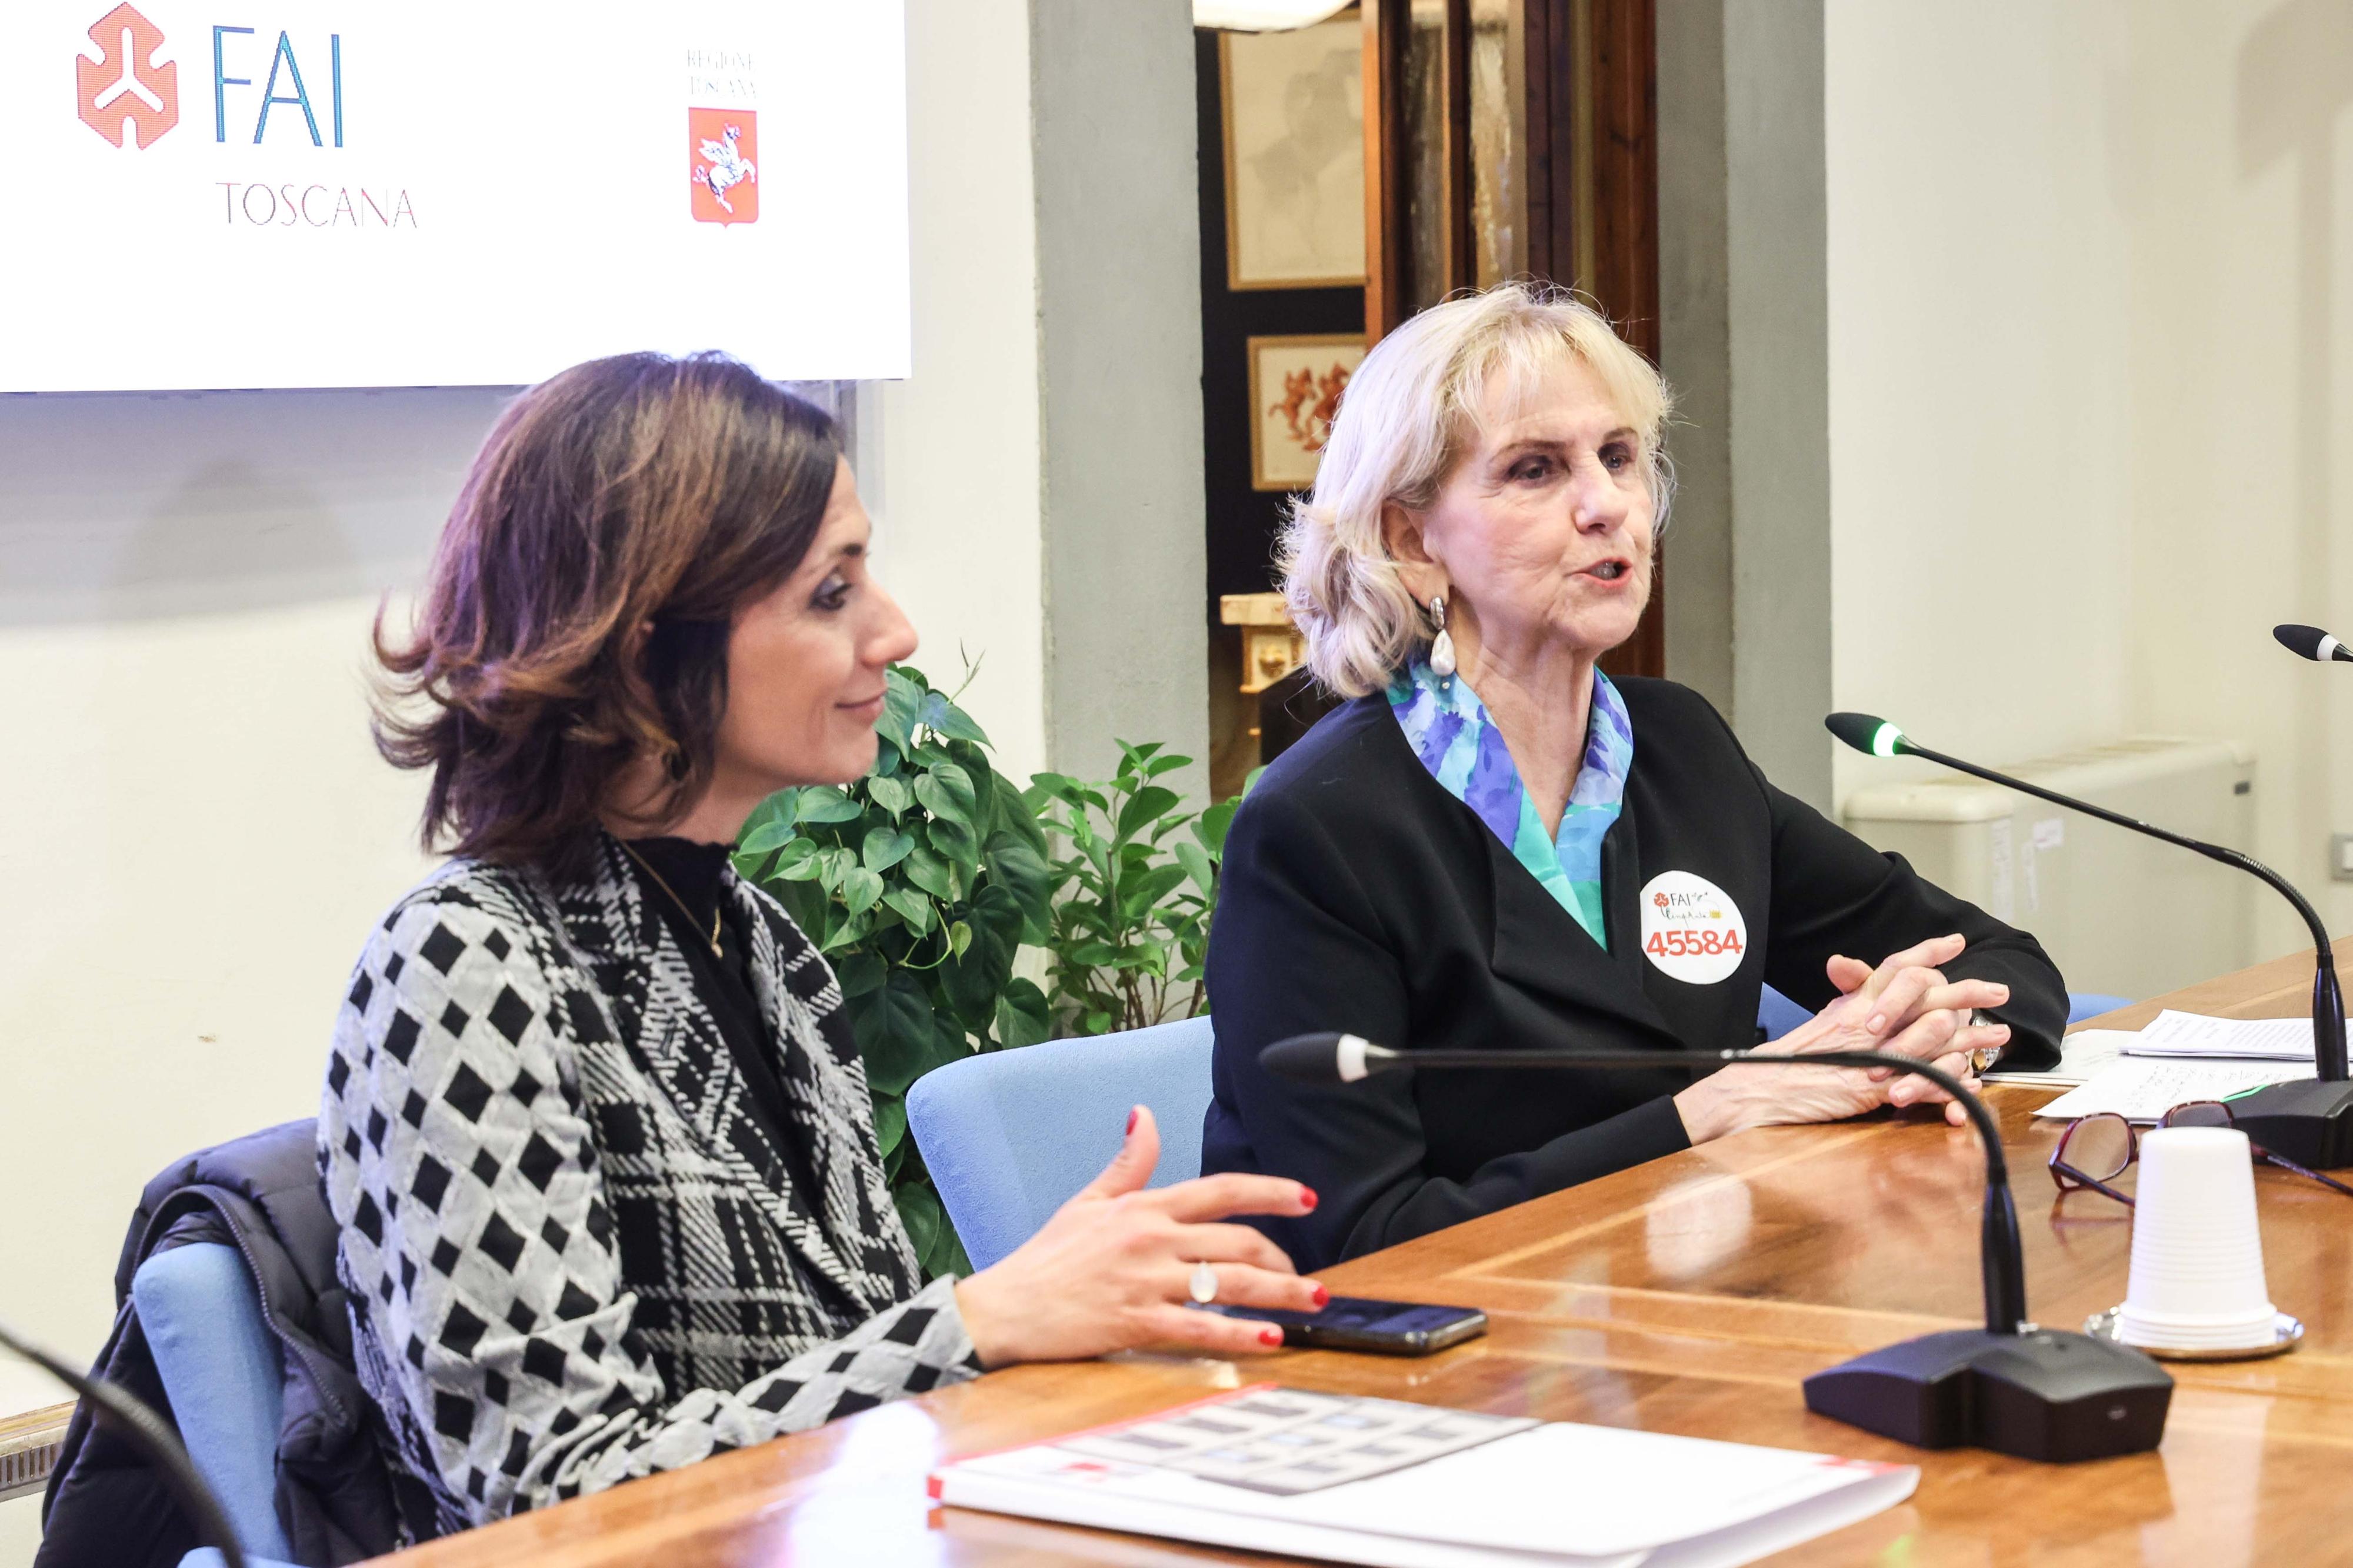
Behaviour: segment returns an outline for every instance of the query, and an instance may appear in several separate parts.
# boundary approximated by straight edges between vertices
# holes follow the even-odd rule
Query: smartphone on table
[[[1335,1296],[1320,1310],[1310,1313],[1220,1304],[1210,1309],[1230,1317],[1274,1324],[1282,1329],[1286,1347],[1354,1350],[1411,1356],[1429,1355],[1486,1331],[1486,1315],[1476,1309]]]

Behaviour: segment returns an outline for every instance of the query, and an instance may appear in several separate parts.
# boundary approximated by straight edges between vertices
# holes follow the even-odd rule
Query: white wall
[[[2053,6],[2038,0],[2000,0],[1978,6],[1833,4],[1825,16],[1834,691],[1839,706],[1884,713],[1947,750],[1996,760],[2119,733],[2127,720],[2125,627],[2128,584],[2128,229],[2107,168],[2116,150],[2105,115],[2121,67],[2122,2]],[[1835,773],[1837,793],[1888,775],[1873,760],[1841,752]]]
[[[2315,0],[2094,0],[1903,6],[1831,0],[1825,26],[1835,703],[1886,714],[1942,748],[1999,763],[2134,731],[2232,735],[2258,747],[2258,852],[2307,889],[2339,930],[2353,924],[2353,899],[2326,879],[2329,826],[2353,826],[2353,691],[2275,648],[2267,629],[2288,618],[2343,626],[2353,615],[2353,552],[2344,548],[2353,489],[2339,474],[2353,426],[2353,248],[2343,232],[2352,210],[2353,25],[2345,7]],[[1891,777],[1894,765],[1840,752],[1835,792]],[[2291,913],[2266,908],[2260,945],[2280,952],[2304,942]]]
[[[2241,734],[2258,748],[2258,855],[2297,882],[2337,932],[2353,929],[2353,884],[2328,882],[2324,857],[2330,831],[2353,831],[2353,689],[2337,670],[2292,659],[2267,635],[2275,622],[2298,621],[2346,630],[2353,616],[2353,9],[2333,0],[2168,0],[2133,8],[2116,187],[2133,223],[2131,392],[2135,459],[2126,503],[2133,518],[2130,695],[2137,720],[2148,730]],[[2292,916],[2265,900],[2264,951],[2306,945]]]
[[[1027,0],[914,0],[910,8],[911,229],[914,254],[912,379],[867,387],[861,406],[866,498],[878,521],[878,569],[917,627],[923,642],[913,660],[935,683],[954,687],[967,653],[981,668],[963,702],[992,737],[999,768],[1019,781],[1047,765],[1037,240],[1031,137]]]
[[[502,393],[451,391],[0,399],[0,1316],[78,1361],[94,1355],[111,1317],[111,1274],[139,1185],[174,1156],[269,1122],[311,1112],[332,1013],[366,927],[427,864],[412,843],[421,784],[375,759],[365,731],[364,641],[379,594],[414,584],[457,483]],[[949,679],[959,643],[987,662],[966,701],[1018,777],[1045,764],[1037,301],[1026,0],[911,0],[909,34],[915,363],[911,382],[868,391],[860,457],[881,527],[879,565],[923,632],[925,668]],[[30,1560],[37,1502],[0,1504],[0,1566]],[[0,1365],[0,1404],[12,1410],[51,1397],[26,1368]]]

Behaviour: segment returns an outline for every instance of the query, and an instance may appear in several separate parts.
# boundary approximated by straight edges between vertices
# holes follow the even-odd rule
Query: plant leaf
[[[871,952],[856,952],[846,953],[833,966],[846,1001],[853,1001],[882,987],[887,978],[888,967],[881,956]]]
[[[923,699],[923,691],[904,670],[894,668],[886,673],[886,693],[883,711],[876,722],[877,733],[903,751],[911,750],[913,731]]]
[[[900,1095],[875,1093],[872,1097],[874,1104],[874,1118],[879,1148],[886,1154],[898,1147],[905,1136],[907,1125],[903,1100]]]
[[[1174,791],[1159,785],[1148,785],[1135,793],[1121,809],[1114,831],[1115,839],[1124,841],[1134,837],[1137,831],[1180,804],[1180,798]]]
[[[807,786],[800,791],[797,805],[797,820],[807,824],[830,824],[852,820],[863,814],[860,803],[833,786]]]
[[[870,798],[895,819],[913,803],[913,796],[909,785],[900,778],[871,774],[864,782]]]
[[[1187,871],[1183,866],[1164,864],[1145,869],[1132,878],[1124,879],[1119,905],[1123,916],[1133,921],[1140,921],[1170,892],[1187,880]]]
[[[1237,796],[1217,803],[1207,808],[1192,825],[1193,837],[1212,855],[1220,855],[1233,817],[1241,799]]]
[[[841,878],[839,889],[848,913],[855,918],[874,907],[883,892],[883,881],[880,875],[863,868],[853,868]]]
[[[1051,1037],[1051,1016],[1046,995],[1033,982],[1017,976],[1009,980],[997,999],[995,1035],[1001,1047],[1017,1047],[1035,1044]]]
[[[1183,869],[1205,896],[1214,895],[1217,869],[1208,852],[1196,844],[1180,841],[1173,847],[1173,852]]]
[[[915,887],[943,901],[952,901],[955,896],[950,867],[936,852],[922,844],[913,844],[901,866],[901,875]]]
[[[759,854],[776,849],[799,837],[797,826],[789,821],[771,820],[750,828],[740,841],[740,849],[746,854]]]
[[[1027,841],[1011,833],[1000,832],[988,841],[984,862],[991,883],[1007,889],[1023,913],[1026,924],[1042,928],[1050,912],[1054,879],[1043,858]]]
[[[799,791],[794,788],[787,788],[775,793],[761,802],[747,818],[741,837],[747,839],[751,833],[770,823],[779,823],[788,826],[796,821]]]
[[[913,932],[920,937],[930,929],[934,911],[932,902],[919,890],[910,888],[886,889],[881,898],[882,903],[901,916]]]
[[[965,922],[971,933],[967,947],[938,970],[942,991],[959,1016],[976,1032],[985,1032],[993,1026],[996,1003],[1009,977],[1013,956],[1025,923],[1022,912],[1006,889],[990,885],[976,889]]]
[[[853,1030],[878,1103],[883,1093],[900,1095],[914,1079],[935,1064],[934,1006],[922,987],[909,973],[902,971],[861,1006],[853,1019]]]
[[[819,878],[823,859],[816,845],[807,838],[797,838],[785,847],[770,872],[770,879],[792,881],[807,881]]]
[[[979,862],[979,846],[970,827],[955,821],[943,817],[936,817],[926,826],[926,834],[933,847],[944,858],[969,868],[976,868]]]
[[[892,826],[875,826],[865,835],[860,857],[867,870],[880,874],[905,859],[916,844],[913,835]]]
[[[932,815],[969,827],[974,826],[977,805],[976,793],[968,771],[953,762],[943,762],[933,766],[914,783],[916,797]]]
[[[989,744],[987,735],[976,722],[944,694],[935,691],[925,695],[919,715],[919,722],[939,734],[984,745]]]

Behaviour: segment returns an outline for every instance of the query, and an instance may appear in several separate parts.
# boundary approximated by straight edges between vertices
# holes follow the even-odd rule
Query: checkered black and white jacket
[[[319,1126],[322,1181],[341,1231],[339,1269],[352,1297],[356,1360],[403,1466],[424,1487],[406,1486],[412,1531],[441,1533],[701,1458],[976,1374],[979,1369],[946,1279],[925,1288],[886,1185],[865,1079],[829,968],[773,900],[728,874],[727,892],[753,934],[752,979],[780,1056],[792,1135],[804,1140],[821,1191],[800,1192],[747,1103],[746,1087],[669,932],[607,838],[585,881],[455,860],[402,899],[369,939],[338,1020]]]

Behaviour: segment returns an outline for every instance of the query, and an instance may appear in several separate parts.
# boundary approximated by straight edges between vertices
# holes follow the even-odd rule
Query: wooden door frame
[[[1626,341],[1656,364],[1662,353],[1657,147],[1656,0],[1515,0],[1525,48],[1526,272],[1536,279],[1580,289],[1611,319]],[[1409,314],[1407,227],[1410,159],[1404,135],[1405,68],[1411,0],[1363,0],[1366,196],[1366,335],[1369,345]],[[1451,290],[1474,282],[1471,207],[1470,0],[1447,0],[1440,124],[1446,277]],[[1658,567],[1648,608],[1633,637],[1603,661],[1612,674],[1664,675],[1664,569]],[[1591,140],[1580,193],[1580,118]],[[1578,234],[1580,210],[1588,216],[1590,237]],[[1579,275],[1580,238],[1591,274]]]

